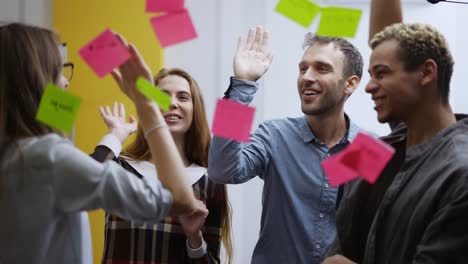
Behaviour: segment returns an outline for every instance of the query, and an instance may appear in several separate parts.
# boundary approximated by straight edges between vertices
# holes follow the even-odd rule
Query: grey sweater
[[[92,263],[91,245],[89,231],[89,224],[83,212],[100,208],[126,219],[149,222],[158,222],[167,215],[172,204],[172,194],[162,187],[161,183],[155,178],[140,179],[113,162],[100,163],[77,149],[67,140],[54,134],[49,134],[44,136],[25,139],[7,149],[0,161],[0,263]]]

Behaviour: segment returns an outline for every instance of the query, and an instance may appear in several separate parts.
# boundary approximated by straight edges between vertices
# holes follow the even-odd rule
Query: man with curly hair
[[[365,91],[372,96],[379,122],[402,122],[405,126],[395,130],[384,139],[396,149],[396,154],[384,170],[374,185],[358,180],[345,185],[337,214],[337,238],[329,255],[338,254],[326,259],[324,263],[464,263],[468,261],[468,119],[463,116],[455,116],[449,103],[450,80],[452,75],[454,62],[446,42],[442,34],[432,27],[424,24],[406,24],[398,23],[387,27],[370,41],[372,51],[369,68],[370,79]]]

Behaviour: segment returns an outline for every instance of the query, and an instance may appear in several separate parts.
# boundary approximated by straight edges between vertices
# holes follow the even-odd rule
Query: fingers
[[[123,36],[118,33],[113,32],[115,33],[114,34],[117,38],[123,45],[127,47],[128,45],[128,43]]]
[[[266,62],[270,65],[273,59],[273,54],[270,52],[268,52],[265,58],[266,58]]]
[[[99,112],[102,118],[105,119],[106,117],[106,115],[102,106],[99,106]]]
[[[122,77],[120,73],[117,69],[114,69],[111,73],[111,75],[117,84],[121,89],[123,88],[122,81]]]
[[[264,30],[266,31],[263,32],[262,41],[262,45],[261,43],[259,51],[263,52],[261,53],[266,53],[268,48],[269,38],[269,31]]]
[[[112,114],[112,112],[109,106],[107,104],[105,107],[106,112],[105,110],[105,112],[107,116],[111,116]]]
[[[263,31],[262,27],[258,26],[256,28],[255,34],[255,38],[252,46],[252,50],[256,51],[260,51],[262,45],[261,43],[262,39]]]
[[[246,44],[246,49],[251,50],[253,45],[255,33],[255,29],[254,28],[250,28],[248,34]]]
[[[236,53],[238,53],[242,50],[245,49],[245,45],[244,40],[242,36],[239,36],[238,39],[237,48]]]
[[[129,118],[129,123],[136,123],[137,122],[136,119],[133,115],[130,115]]]
[[[119,117],[119,109],[118,104],[115,100],[113,106],[113,116]]]
[[[119,112],[120,116],[119,114],[120,118],[121,118],[125,119],[126,115],[125,107],[123,103],[120,103],[119,106]]]
[[[203,201],[197,200],[196,199],[196,203],[197,211],[201,214],[206,217],[207,216],[209,212],[207,208],[206,207],[206,206]]]
[[[150,69],[141,55],[136,47],[132,44],[130,44],[130,51],[132,55],[133,55],[135,59],[135,63],[138,68],[136,68],[140,71],[139,75],[145,78],[152,83],[154,83],[153,75]]]

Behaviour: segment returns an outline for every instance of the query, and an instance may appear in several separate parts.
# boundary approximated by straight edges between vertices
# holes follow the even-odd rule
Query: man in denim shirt
[[[214,136],[210,147],[208,175],[216,182],[237,184],[245,182],[257,176],[264,180],[263,201],[260,236],[253,254],[252,263],[321,263],[336,233],[335,222],[335,211],[336,189],[330,186],[320,164],[322,160],[343,149],[357,135],[358,129],[343,112],[345,101],[358,86],[363,68],[362,56],[354,46],[344,39],[321,37],[308,34],[304,42],[305,52],[299,64],[297,87],[304,116],[264,122],[253,134],[249,143],[242,143]],[[225,98],[246,104],[250,103],[257,89],[257,81],[267,70],[271,62],[272,56],[267,50],[268,44],[268,32],[259,27],[250,30],[246,42],[240,37],[234,61],[234,74]]]

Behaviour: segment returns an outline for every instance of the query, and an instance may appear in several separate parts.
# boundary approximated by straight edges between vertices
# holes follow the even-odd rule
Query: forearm
[[[376,34],[381,31],[387,26],[396,23],[402,22],[401,0],[372,0],[371,3],[370,15],[369,36],[369,43]]]
[[[153,161],[157,166],[158,178],[165,187],[170,190],[173,196],[173,206],[171,210],[171,215],[177,215],[190,213],[192,209],[192,205],[195,200],[193,191],[185,175],[184,165],[176,147],[171,134],[167,127],[163,127],[149,132],[147,139]],[[150,104],[137,106],[137,111],[140,118],[140,123],[144,131],[147,131],[154,126],[165,123],[163,116],[157,106]]]
[[[210,145],[209,155],[208,174],[213,181],[219,183],[232,184],[243,183],[256,175],[252,170],[252,166],[248,166],[246,161],[247,157],[242,153],[243,149],[243,143],[214,136]]]

